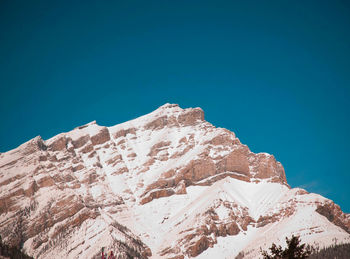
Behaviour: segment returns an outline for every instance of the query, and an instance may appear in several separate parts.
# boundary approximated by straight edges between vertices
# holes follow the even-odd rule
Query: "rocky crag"
[[[93,122],[46,140],[39,136],[8,152],[0,154],[0,233],[5,243],[22,247],[26,253],[37,258],[98,258],[101,247],[115,251],[119,258],[187,258],[191,257],[206,258],[234,257],[240,252],[248,258],[257,257],[260,247],[265,248],[292,234],[300,235],[302,241],[319,246],[330,245],[336,240],[343,243],[350,242],[350,215],[342,212],[340,208],[331,201],[317,194],[311,194],[302,189],[289,187],[283,167],[273,156],[265,153],[254,153],[236,137],[234,133],[222,128],[217,128],[205,121],[203,111],[199,108],[181,109],[178,105],[166,104],[151,113],[136,119],[111,127],[100,126]]]

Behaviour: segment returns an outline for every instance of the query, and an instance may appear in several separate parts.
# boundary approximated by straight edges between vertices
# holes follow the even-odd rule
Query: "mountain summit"
[[[330,200],[316,194],[311,194],[300,188],[289,188],[283,166],[272,155],[265,153],[254,154],[232,132],[222,128],[217,128],[205,120],[203,110],[199,108],[182,109],[177,104],[165,104],[149,114],[112,127],[99,126],[95,121],[45,140],[39,136],[10,151],[0,154],[0,231],[4,242],[21,247],[28,254],[38,258],[98,258],[102,247],[114,251],[118,258],[235,258],[239,253],[247,258],[256,258],[259,254],[259,247],[265,249],[273,243],[282,244],[285,236],[299,235],[303,242],[322,247],[338,242],[350,243],[350,214],[346,214]]]

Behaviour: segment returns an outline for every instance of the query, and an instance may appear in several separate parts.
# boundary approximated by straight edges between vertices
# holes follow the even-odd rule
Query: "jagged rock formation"
[[[276,243],[277,231],[284,235],[299,233],[303,241],[329,245],[334,237],[349,243],[350,216],[344,213],[332,202],[318,195],[308,193],[301,189],[292,189],[288,186],[283,166],[271,155],[264,153],[255,154],[230,131],[215,127],[204,120],[204,112],[199,108],[181,109],[178,105],[166,104],[151,113],[131,121],[111,127],[102,127],[93,122],[46,140],[37,137],[8,152],[0,154],[0,231],[5,242],[12,245],[22,244],[26,252],[36,258],[57,257],[74,258],[78,257],[91,258],[99,254],[101,247],[114,250],[120,258],[134,257],[138,258],[157,257],[172,258],[209,257],[219,249],[222,256],[235,256],[242,251],[254,258],[257,251],[257,243],[268,246],[267,237]],[[241,240],[243,235],[245,242],[238,242],[225,246],[225,240]]]

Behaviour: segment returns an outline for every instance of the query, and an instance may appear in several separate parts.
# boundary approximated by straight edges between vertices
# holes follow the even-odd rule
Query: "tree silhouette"
[[[300,238],[297,236],[292,235],[291,239],[286,238],[287,247],[283,250],[281,246],[277,246],[277,245],[273,243],[271,247],[269,249],[271,253],[271,255],[266,251],[262,251],[263,258],[266,259],[304,259],[309,257],[312,252],[312,249],[304,244],[300,244]]]
[[[4,258],[19,259],[34,259],[24,253],[16,246],[12,246],[4,244],[2,241],[1,234],[0,237],[0,258]]]

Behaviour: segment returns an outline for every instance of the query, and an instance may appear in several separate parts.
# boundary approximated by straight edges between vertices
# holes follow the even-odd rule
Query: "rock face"
[[[326,217],[329,221],[345,230],[346,232],[350,233],[350,216],[346,214],[341,211],[340,207],[332,202],[329,202],[318,205],[316,211],[320,214]]]
[[[276,232],[285,229],[291,233],[300,233],[306,242],[317,242],[330,245],[332,238],[349,242],[350,216],[329,200],[300,189],[292,189],[288,186],[283,166],[271,155],[264,153],[255,154],[230,131],[215,127],[204,120],[204,112],[199,108],[181,109],[178,105],[166,104],[151,113],[131,121],[111,127],[104,127],[92,122],[66,133],[62,133],[46,141],[37,137],[8,152],[0,154],[0,232],[5,243],[23,247],[26,253],[37,258],[97,258],[101,248],[113,249],[119,258],[145,258],[152,257],[177,258],[200,257],[213,258],[219,253],[223,257],[236,256],[239,252],[246,251],[254,258],[257,244],[266,244],[266,237],[276,241]],[[306,210],[310,221],[299,226],[287,227],[278,223],[298,218]],[[236,245],[222,250],[223,238],[241,239],[243,234],[247,243],[229,242]]]

